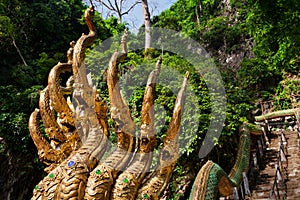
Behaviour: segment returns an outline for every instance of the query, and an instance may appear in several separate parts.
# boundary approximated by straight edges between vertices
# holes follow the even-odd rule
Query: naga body
[[[32,199],[114,199],[118,200],[141,199],[159,199],[169,182],[175,167],[178,157],[179,146],[178,141],[182,114],[184,110],[186,88],[188,83],[189,72],[187,72],[177,96],[171,120],[159,156],[157,169],[148,174],[153,158],[153,152],[156,142],[154,119],[154,108],[155,84],[159,75],[162,58],[157,59],[156,67],[149,75],[145,90],[142,107],[141,116],[140,134],[135,136],[136,127],[132,118],[129,107],[122,96],[118,83],[119,77],[118,66],[127,56],[127,46],[126,42],[127,32],[125,31],[121,41],[122,52],[116,51],[111,57],[107,71],[107,80],[111,117],[116,123],[115,133],[117,137],[115,148],[106,158],[102,158],[105,152],[108,141],[107,109],[97,93],[96,88],[91,85],[92,81],[87,78],[84,61],[85,49],[92,45],[96,38],[96,31],[92,20],[93,6],[85,11],[85,19],[89,29],[89,33],[80,37],[76,43],[72,43],[67,55],[68,63],[59,63],[50,71],[48,86],[41,92],[39,108],[32,113],[29,122],[30,134],[38,150],[40,159],[49,166],[46,170],[48,174],[34,189]],[[227,175],[217,164],[209,161],[201,168],[194,183],[190,199],[215,199],[218,193],[227,196],[232,193],[232,187],[238,186],[241,181],[242,173],[247,170],[249,159],[250,137],[249,130],[245,124],[241,129],[240,145],[237,159],[231,173]],[[65,89],[61,86],[59,76],[65,72],[72,72],[71,80]],[[50,142],[43,137],[39,127],[38,118],[40,113]],[[74,107],[66,99],[66,95],[73,95]]]

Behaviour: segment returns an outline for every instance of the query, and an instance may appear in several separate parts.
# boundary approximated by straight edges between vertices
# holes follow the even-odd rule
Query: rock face
[[[212,40],[205,44],[206,49],[212,57],[216,58],[216,61],[221,65],[221,69],[226,69],[230,71],[235,72],[240,69],[240,64],[244,58],[253,58],[254,54],[251,50],[254,45],[253,40],[248,35],[245,31],[241,31],[240,26],[244,23],[244,18],[237,8],[233,6],[231,6],[229,0],[222,0],[218,7],[219,11],[219,15],[214,18],[216,19],[220,17],[221,25],[216,26],[205,29],[203,35],[205,35],[205,32],[213,30],[218,34],[218,38],[210,38]],[[217,39],[219,41],[214,41]]]
[[[226,44],[223,45],[219,50],[216,56],[218,61],[224,68],[236,71],[240,69],[240,65],[243,59],[246,58],[253,58],[254,56],[255,55],[251,52],[252,44],[252,40],[245,37],[242,37],[240,42],[239,42],[235,48],[228,52],[226,50]]]

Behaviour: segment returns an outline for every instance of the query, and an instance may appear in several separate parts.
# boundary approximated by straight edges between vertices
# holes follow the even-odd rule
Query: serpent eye
[[[149,142],[149,139],[145,138],[142,138],[142,144],[141,142],[142,146],[146,146]]]
[[[162,155],[162,160],[166,160],[171,158],[171,156],[168,150],[163,150]]]

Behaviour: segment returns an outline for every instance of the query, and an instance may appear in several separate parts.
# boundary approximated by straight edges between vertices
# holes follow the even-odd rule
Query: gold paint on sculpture
[[[189,74],[187,73],[177,97],[171,121],[167,131],[159,158],[159,164],[156,170],[147,176],[148,180],[144,180],[152,162],[153,153],[156,143],[154,120],[154,92],[162,61],[161,57],[157,60],[156,67],[149,75],[144,95],[141,116],[140,134],[136,145],[135,126],[128,105],[120,93],[118,65],[127,57],[127,46],[126,41],[128,33],[125,29],[121,42],[122,52],[115,52],[111,57],[107,71],[107,82],[109,95],[111,119],[116,123],[115,131],[117,138],[116,147],[107,158],[101,159],[106,150],[109,134],[107,120],[107,109],[96,90],[91,84],[87,77],[84,61],[86,48],[90,47],[96,39],[96,32],[92,17],[95,8],[91,7],[85,11],[85,19],[89,29],[89,34],[84,34],[75,42],[70,43],[70,48],[67,53],[68,63],[59,63],[51,70],[48,80],[48,86],[41,92],[39,104],[40,109],[36,109],[32,114],[29,121],[30,134],[38,150],[39,158],[48,166],[45,170],[49,173],[44,179],[40,181],[34,189],[32,199],[36,200],[53,199],[102,199],[106,200],[113,199],[119,200],[148,199],[158,200],[168,184],[178,158],[179,146],[178,142],[179,132],[185,101],[185,93]],[[249,131],[246,126],[242,126],[240,144],[237,161],[228,177],[215,163],[208,161],[200,170],[194,184],[191,195],[191,199],[201,199],[213,197],[218,191],[224,195],[230,194],[230,189],[239,184],[241,177],[241,171],[247,168],[249,157]],[[38,118],[41,115],[49,140],[45,139],[41,134]],[[60,75],[66,72],[72,73],[65,87],[61,86]],[[209,185],[211,177],[217,177],[217,182]],[[70,102],[71,94],[75,102]]]

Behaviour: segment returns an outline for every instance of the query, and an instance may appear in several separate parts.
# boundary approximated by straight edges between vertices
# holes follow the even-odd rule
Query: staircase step
[[[284,168],[281,172],[283,178],[287,178],[286,182],[286,191],[284,186],[278,185],[279,189],[279,193],[281,197],[286,195],[287,199],[300,199],[300,153],[298,143],[298,137],[297,132],[289,131],[285,131],[285,137],[287,142],[284,150],[286,154],[287,159],[287,163],[285,162],[282,163]],[[264,161],[265,165],[260,171],[256,187],[252,190],[252,194],[251,199],[260,200],[270,199],[270,192],[272,188],[274,182],[275,174],[275,163],[277,163],[277,159],[281,132],[273,132],[272,139],[264,155]]]

